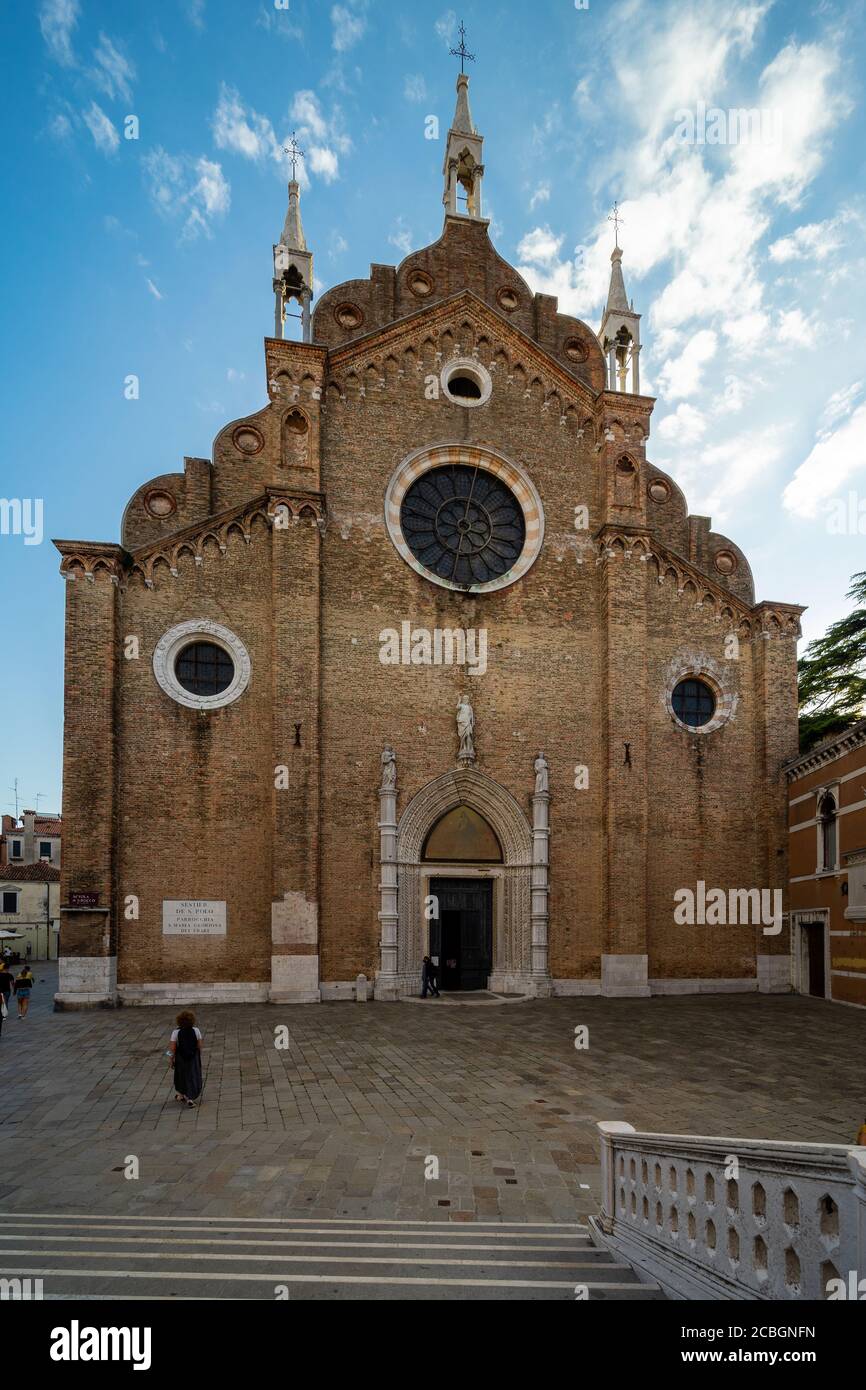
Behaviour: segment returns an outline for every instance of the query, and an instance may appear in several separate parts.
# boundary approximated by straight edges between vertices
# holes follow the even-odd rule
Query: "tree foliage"
[[[800,741],[801,750],[805,751],[822,740],[844,731],[866,714],[866,571],[854,574],[847,597],[858,604],[850,614],[830,625],[824,636],[810,643],[799,663]]]

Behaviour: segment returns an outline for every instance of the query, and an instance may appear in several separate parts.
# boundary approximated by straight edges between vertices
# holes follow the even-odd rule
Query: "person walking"
[[[195,1015],[189,1011],[183,1011],[176,1018],[177,1027],[171,1033],[169,1054],[174,1070],[175,1100],[184,1103],[190,1108],[195,1108],[202,1091],[202,1035],[195,1023]]]
[[[15,979],[14,984],[14,990],[18,1005],[18,1020],[26,1017],[28,1012],[31,993],[35,982],[33,974],[29,966],[25,964]]]
[[[8,1016],[8,1010],[9,1000],[14,987],[14,978],[4,958],[0,966],[0,1035],[2,1035],[2,1023]]]
[[[421,997],[426,999],[428,988],[432,993],[433,997],[437,998],[441,997],[438,988],[436,979],[437,975],[437,968],[429,956],[424,956],[422,966],[422,992]]]

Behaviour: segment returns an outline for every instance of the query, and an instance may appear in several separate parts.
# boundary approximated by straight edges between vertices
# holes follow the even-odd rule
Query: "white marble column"
[[[533,799],[533,857],[531,879],[531,963],[533,992],[541,996],[549,994],[550,986],[548,951],[549,895],[549,811],[550,797],[549,792],[536,790]]]
[[[379,789],[380,811],[378,827],[380,832],[380,896],[381,906],[379,914],[381,949],[381,967],[376,980],[375,999],[396,999],[398,995],[397,983],[398,969],[398,922],[397,806],[396,762],[384,765],[382,784]]]

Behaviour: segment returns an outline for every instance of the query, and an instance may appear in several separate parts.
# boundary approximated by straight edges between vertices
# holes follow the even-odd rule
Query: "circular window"
[[[721,574],[727,576],[734,574],[738,567],[737,557],[730,551],[719,551],[714,558],[714,565],[717,571]]]
[[[410,275],[409,282],[409,288],[412,294],[419,298],[426,298],[433,292],[434,286],[433,280],[426,272],[420,271],[415,271]]]
[[[334,313],[337,322],[344,330],[352,330],[361,326],[363,322],[363,313],[357,305],[350,303],[344,303],[335,308]]]
[[[489,583],[510,571],[519,558],[525,542],[526,529],[521,506],[510,490],[492,474],[462,464],[433,470],[412,483],[403,500],[400,517],[402,530],[412,554],[426,570],[460,588]]]
[[[441,586],[463,592],[490,592],[512,585],[528,571],[540,553],[545,527],[539,494],[522,470],[499,454],[479,447],[445,445],[418,450],[401,464],[390,481],[385,500],[386,524],[397,551],[420,576]]]
[[[175,660],[175,675],[179,683],[186,691],[199,696],[213,696],[221,694],[230,687],[234,676],[234,663],[226,650],[210,642],[196,641],[183,648]]]
[[[441,384],[446,395],[453,403],[468,407],[476,407],[485,404],[492,394],[492,380],[486,369],[473,358],[453,360],[444,367],[441,374]]]
[[[670,487],[663,480],[655,480],[649,484],[648,492],[650,497],[655,503],[662,504],[669,500],[671,493]]]
[[[249,456],[255,455],[261,452],[264,447],[264,438],[259,431],[247,426],[237,428],[233,435],[233,443],[239,451]]]
[[[514,312],[518,307],[520,303],[520,298],[517,292],[513,288],[506,286],[499,290],[497,296],[497,300],[500,306],[505,312],[510,313]]]
[[[588,350],[584,343],[578,338],[572,337],[567,340],[564,344],[563,349],[565,356],[571,361],[577,363],[581,363],[586,361],[588,357]]]
[[[705,681],[695,678],[689,678],[679,682],[673,690],[671,700],[674,713],[681,723],[691,728],[702,728],[712,721],[716,712],[716,697],[714,692]]]
[[[155,519],[161,519],[171,516],[176,510],[176,500],[169,492],[162,490],[151,490],[144,499],[144,506],[147,513]]]
[[[176,702],[188,708],[203,710],[217,709],[232,703],[244,693],[251,678],[251,661],[245,646],[235,634],[221,625],[204,620],[193,620],[170,629],[160,640],[154,652],[153,667],[158,684]]]

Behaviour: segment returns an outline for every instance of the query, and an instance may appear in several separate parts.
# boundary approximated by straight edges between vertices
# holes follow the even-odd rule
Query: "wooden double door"
[[[430,921],[430,955],[439,967],[438,981],[440,989],[455,991],[486,990],[492,969],[493,921],[493,881],[485,880],[436,878],[431,881],[431,893],[438,902],[438,917]]]

